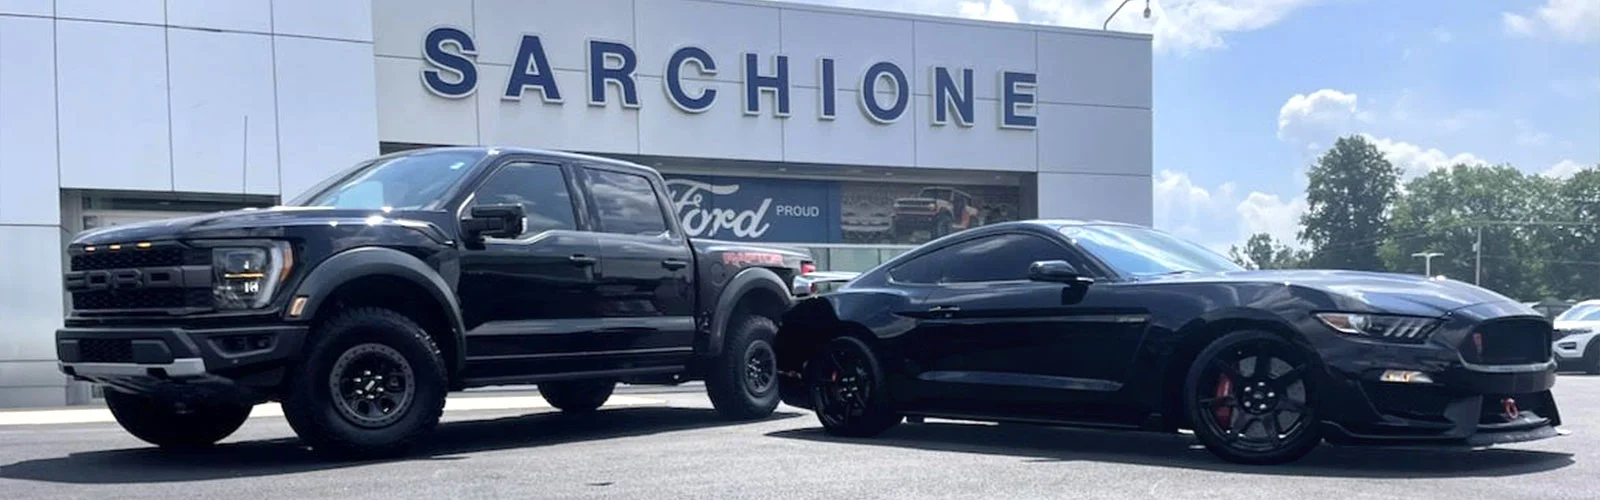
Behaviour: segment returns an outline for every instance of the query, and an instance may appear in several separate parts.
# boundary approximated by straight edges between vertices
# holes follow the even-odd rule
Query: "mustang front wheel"
[[[855,437],[869,437],[880,433],[899,423],[902,417],[893,412],[885,393],[886,384],[880,367],[869,346],[857,339],[849,337],[839,337],[825,344],[805,366],[805,379],[811,403],[826,431],[835,435]]]
[[[1310,400],[1312,387],[1307,383],[1310,358],[1303,350],[1270,333],[1244,330],[1224,336],[1202,350],[1189,371],[1186,383],[1186,403],[1196,436],[1213,454],[1232,462],[1250,464],[1278,464],[1298,460],[1320,443],[1321,439]]]

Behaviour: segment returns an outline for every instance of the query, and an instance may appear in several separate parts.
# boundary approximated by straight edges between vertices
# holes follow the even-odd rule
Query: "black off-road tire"
[[[402,314],[384,308],[357,308],[340,312],[313,329],[308,350],[302,361],[290,369],[282,406],[286,419],[299,437],[317,451],[350,458],[369,458],[401,454],[418,438],[436,427],[442,414],[448,389],[445,365],[438,348],[424,329]],[[353,359],[342,372],[368,357],[397,366],[402,359],[410,376],[396,392],[409,389],[409,401],[397,404],[381,418],[389,421],[362,421],[353,409],[361,406],[340,403],[341,396],[335,393],[333,371],[345,359]],[[385,380],[384,385],[392,383],[403,374]],[[372,384],[363,384],[370,394]]]
[[[108,389],[104,396],[108,407],[119,424],[131,434],[142,440],[163,448],[174,449],[202,448],[210,446],[232,434],[246,421],[253,407],[249,405],[219,401],[185,405],[181,408],[171,403]]]
[[[806,363],[803,372],[808,398],[826,432],[832,435],[848,437],[870,437],[875,436],[899,424],[904,418],[894,410],[887,392],[887,385],[881,365],[870,347],[860,340],[852,337],[838,337],[828,342]]]
[[[614,391],[616,382],[608,378],[598,380],[576,380],[538,383],[539,394],[552,406],[566,413],[586,413],[596,410],[610,398]]]
[[[1188,371],[1184,385],[1183,400],[1196,437],[1214,455],[1231,462],[1250,465],[1275,465],[1299,460],[1322,442],[1320,423],[1314,408],[1313,354],[1271,333],[1260,331],[1239,331],[1219,337],[1200,352]],[[1264,354],[1268,359],[1268,368],[1265,378],[1258,372],[1257,357]],[[1228,407],[1229,430],[1223,430],[1218,407]],[[1285,428],[1281,421],[1288,415],[1297,417]],[[1242,405],[1263,405],[1259,414]],[[1240,365],[1251,365],[1249,377],[1244,375]],[[1261,437],[1253,437],[1251,431],[1259,428]],[[1226,375],[1231,382],[1224,386],[1222,379]],[[1301,393],[1297,401],[1293,396],[1294,392]]]
[[[771,319],[757,315],[747,315],[741,318],[736,318],[726,333],[726,340],[722,353],[710,361],[705,382],[707,393],[714,407],[724,418],[732,420],[751,420],[769,417],[776,408],[780,399],[774,345],[778,327]]]

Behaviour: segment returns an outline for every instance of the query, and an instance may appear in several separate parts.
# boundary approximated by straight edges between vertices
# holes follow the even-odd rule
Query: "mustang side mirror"
[[[523,232],[523,224],[525,213],[521,205],[513,204],[503,205],[484,205],[472,207],[469,212],[469,217],[461,221],[463,235],[469,243],[481,243],[483,237],[509,238],[519,235]]]
[[[1056,260],[1038,261],[1031,264],[1029,270],[1029,279],[1035,281],[1063,283],[1073,285],[1089,285],[1095,282],[1092,278],[1082,275],[1076,268],[1066,261]]]

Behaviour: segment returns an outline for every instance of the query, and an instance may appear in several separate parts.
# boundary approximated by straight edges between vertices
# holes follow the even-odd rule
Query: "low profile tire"
[[[586,413],[596,410],[606,402],[613,394],[616,383],[612,380],[580,380],[539,383],[538,388],[541,396],[552,406],[566,413]]]
[[[390,456],[403,452],[415,439],[435,428],[441,417],[447,391],[446,374],[440,352],[426,332],[412,320],[396,312],[379,308],[360,308],[342,311],[313,330],[312,344],[301,363],[291,369],[283,406],[286,419],[302,440],[320,452],[355,458]]]
[[[124,393],[107,389],[104,397],[109,408],[117,422],[131,434],[142,440],[163,448],[174,449],[202,448],[210,446],[232,434],[245,422],[252,410],[252,406],[227,402],[210,402],[180,406],[138,395]]]
[[[1244,464],[1267,465],[1292,462],[1312,451],[1322,440],[1311,398],[1314,391],[1307,374],[1311,366],[1311,354],[1271,333],[1256,331],[1240,331],[1223,336],[1202,350],[1188,372],[1184,391],[1187,410],[1196,436],[1210,452],[1227,461]]]
[[[1584,356],[1582,359],[1582,365],[1585,373],[1591,375],[1600,375],[1600,339],[1591,339],[1585,350]]]
[[[892,410],[888,397],[882,369],[870,347],[859,339],[848,337],[839,337],[828,342],[804,366],[804,377],[808,395],[819,420],[827,433],[838,436],[855,437],[869,437],[878,435],[901,422],[903,417]]]
[[[751,315],[738,319],[727,333],[727,342],[721,355],[711,361],[706,380],[707,393],[715,409],[725,418],[733,420],[750,420],[764,418],[771,415],[779,403],[779,395],[775,352],[773,346],[777,331],[776,325],[766,317]]]

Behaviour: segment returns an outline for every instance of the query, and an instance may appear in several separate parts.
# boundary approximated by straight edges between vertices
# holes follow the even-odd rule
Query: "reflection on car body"
[[[1069,221],[1025,221],[980,227],[935,240],[860,275],[837,291],[800,301],[786,316],[777,339],[782,396],[786,403],[815,410],[829,433],[858,436],[875,435],[907,417],[939,417],[1169,431],[1191,428],[1208,449],[1225,459],[1247,464],[1293,461],[1320,443],[1481,446],[1554,437],[1561,418],[1550,392],[1556,368],[1550,350],[1551,323],[1532,309],[1488,290],[1454,281],[1406,275],[1340,271],[1247,271],[1211,251],[1155,230],[1123,224]]]

